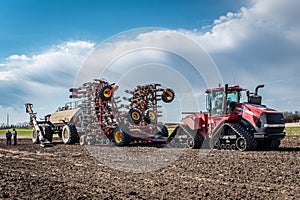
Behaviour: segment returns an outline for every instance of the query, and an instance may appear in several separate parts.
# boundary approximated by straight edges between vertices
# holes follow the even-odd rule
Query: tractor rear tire
[[[120,126],[117,126],[114,131],[113,134],[113,140],[112,140],[114,144],[114,145],[119,146],[124,146],[130,143],[131,139],[130,132],[129,134],[129,129],[118,127]]]
[[[44,138],[48,140],[50,142],[52,142],[53,138],[53,134],[54,132],[50,126],[44,126],[43,128]]]
[[[67,124],[63,127],[62,132],[62,139],[65,144],[73,144],[77,142],[78,142],[79,138],[77,131],[76,126],[72,124]]]
[[[32,131],[32,142],[35,144],[39,144],[40,143],[37,131],[33,128]]]

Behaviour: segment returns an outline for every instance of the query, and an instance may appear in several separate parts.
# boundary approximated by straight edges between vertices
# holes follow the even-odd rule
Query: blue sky
[[[13,54],[38,52],[54,44],[70,40],[88,40],[98,43],[107,38],[122,31],[140,27],[161,27],[173,29],[200,29],[204,26],[212,23],[214,19],[230,11],[237,11],[245,1],[231,0],[214,0],[210,1],[200,0],[162,0],[153,0],[149,1],[143,0],[117,0],[108,1],[90,0],[86,1],[80,0],[50,0],[46,1],[34,0],[1,0],[0,3],[0,55],[2,59],[7,57]]]
[[[189,37],[202,46],[216,64],[224,81],[230,84],[239,83],[243,86],[252,90],[259,84],[266,84],[265,89],[261,90],[264,103],[279,110],[286,111],[300,110],[298,82],[300,73],[299,61],[300,49],[300,2],[296,0],[185,0],[160,0],[104,1],[54,0],[50,1],[28,0],[0,0],[0,91],[3,95],[0,99],[0,123],[6,122],[6,114],[10,113],[12,123],[26,121],[28,117],[24,111],[24,103],[28,101],[32,102],[36,111],[42,116],[52,112],[68,100],[68,89],[73,84],[79,69],[89,54],[96,49],[97,45],[113,35],[130,29],[148,27],[160,27],[179,31]],[[163,38],[165,32],[152,33],[152,37]],[[199,99],[206,99],[200,94]],[[146,38],[144,34],[141,41]]]

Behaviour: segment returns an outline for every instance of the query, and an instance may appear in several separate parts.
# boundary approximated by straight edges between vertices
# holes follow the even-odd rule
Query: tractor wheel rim
[[[121,142],[122,138],[121,137],[121,132],[119,130],[115,132],[115,137],[114,135],[115,140],[117,143]]]
[[[168,95],[167,98],[168,101],[171,101],[173,99],[173,95]]]
[[[151,120],[155,120],[155,114],[152,112],[150,112],[149,115]]]
[[[80,137],[80,144],[84,144],[85,143],[84,139],[85,141],[84,137]]]
[[[104,95],[104,97],[109,98],[111,96],[110,89],[108,88],[106,88],[103,93]]]
[[[187,140],[187,144],[188,148],[192,148],[194,146],[194,142],[193,138],[189,137]]]
[[[238,138],[236,144],[237,142],[236,147],[240,150],[245,150],[246,148],[246,142],[244,138]]]
[[[68,138],[68,132],[69,131],[65,130],[63,132],[63,138],[66,139]]]
[[[220,143],[219,139],[215,139],[213,142],[213,148],[217,148],[215,149],[219,148],[220,144]]]
[[[140,116],[138,112],[137,113],[136,111],[132,113],[132,119],[135,120],[139,120]]]

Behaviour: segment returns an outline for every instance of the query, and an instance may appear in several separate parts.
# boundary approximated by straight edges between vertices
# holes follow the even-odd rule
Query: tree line
[[[300,112],[298,111],[291,112],[285,111],[287,112],[283,112],[284,118],[286,123],[299,122],[300,120]],[[5,123],[0,124],[0,129],[4,129],[19,128],[27,128],[31,127],[31,124],[28,122],[23,122],[21,123],[14,124],[10,125],[6,125]]]
[[[23,123],[19,123],[8,125],[4,123],[0,124],[0,129],[5,129],[20,128],[29,128],[31,126],[29,122],[21,122]]]
[[[284,118],[286,123],[299,122],[300,118],[300,114],[299,111],[296,111],[292,112],[283,112]]]

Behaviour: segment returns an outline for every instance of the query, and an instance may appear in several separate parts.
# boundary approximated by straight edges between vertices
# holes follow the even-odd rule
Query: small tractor
[[[158,101],[162,100],[163,102],[168,103],[172,102],[175,96],[173,89],[162,88],[160,84],[151,84],[137,87],[132,91],[125,91],[133,96],[132,97],[123,99],[129,101],[129,105],[117,105],[121,102],[120,97],[114,97],[114,93],[118,88],[118,86],[99,79],[94,79],[94,81],[85,83],[80,87],[70,89],[71,94],[70,98],[79,100],[67,104],[63,107],[58,109],[55,113],[45,116],[44,120],[38,121],[36,118],[36,113],[33,112],[31,103],[25,103],[26,111],[30,116],[30,121],[33,126],[32,137],[33,143],[41,143],[41,146],[52,146],[53,133],[57,133],[65,144],[73,144],[78,142],[82,145],[105,144],[107,145],[112,143],[118,146],[123,146],[135,141],[140,141],[158,143],[167,143],[168,139],[168,130],[163,124],[158,122],[157,118],[161,116],[159,109]],[[129,112],[121,111],[121,109],[129,109]]]
[[[77,98],[81,102],[81,113],[79,116],[80,120],[83,125],[82,135],[80,137],[80,145],[89,144],[108,144],[112,143],[117,146],[123,146],[135,141],[142,141],[158,143],[166,143],[168,140],[168,130],[163,124],[158,122],[157,120],[161,113],[158,109],[160,106],[156,103],[160,100],[169,103],[173,101],[175,95],[173,91],[174,90],[161,88],[161,84],[151,84],[137,87],[132,91],[124,91],[132,95],[132,97],[122,99],[129,101],[129,105],[117,105],[121,102],[120,97],[114,97],[114,92],[119,88],[114,84],[110,84],[105,81],[95,79],[93,82],[85,83],[79,88],[71,88],[70,91],[73,94],[69,98]],[[121,109],[129,109],[129,112],[121,111]]]
[[[30,122],[33,126],[32,135],[32,141],[37,144],[40,143],[42,147],[48,146],[52,146],[53,134],[57,133],[63,140],[64,143],[68,144],[78,142],[79,138],[75,125],[78,121],[77,117],[79,110],[78,106],[78,102],[74,102],[72,103],[68,103],[63,107],[57,109],[57,111],[52,114],[46,115],[43,120],[38,121],[36,115],[33,111],[33,105],[30,103],[25,103],[26,111],[30,116]]]
[[[251,93],[249,90],[241,88],[239,85],[231,86],[229,87],[226,83],[225,87],[219,87],[206,90],[207,95],[206,99],[207,111],[206,113],[182,113],[185,114],[190,114],[181,120],[182,125],[177,126],[169,138],[169,142],[172,144],[184,144],[191,148],[200,148],[204,141],[209,141],[210,148],[217,149],[237,149],[241,151],[260,149],[275,149],[279,148],[281,141],[285,136],[284,130],[285,126],[283,114],[282,113],[261,104],[262,98],[258,93],[258,89],[264,87],[264,85],[260,85],[256,87],[255,92]],[[241,93],[246,93],[247,98],[247,102],[241,103]]]

